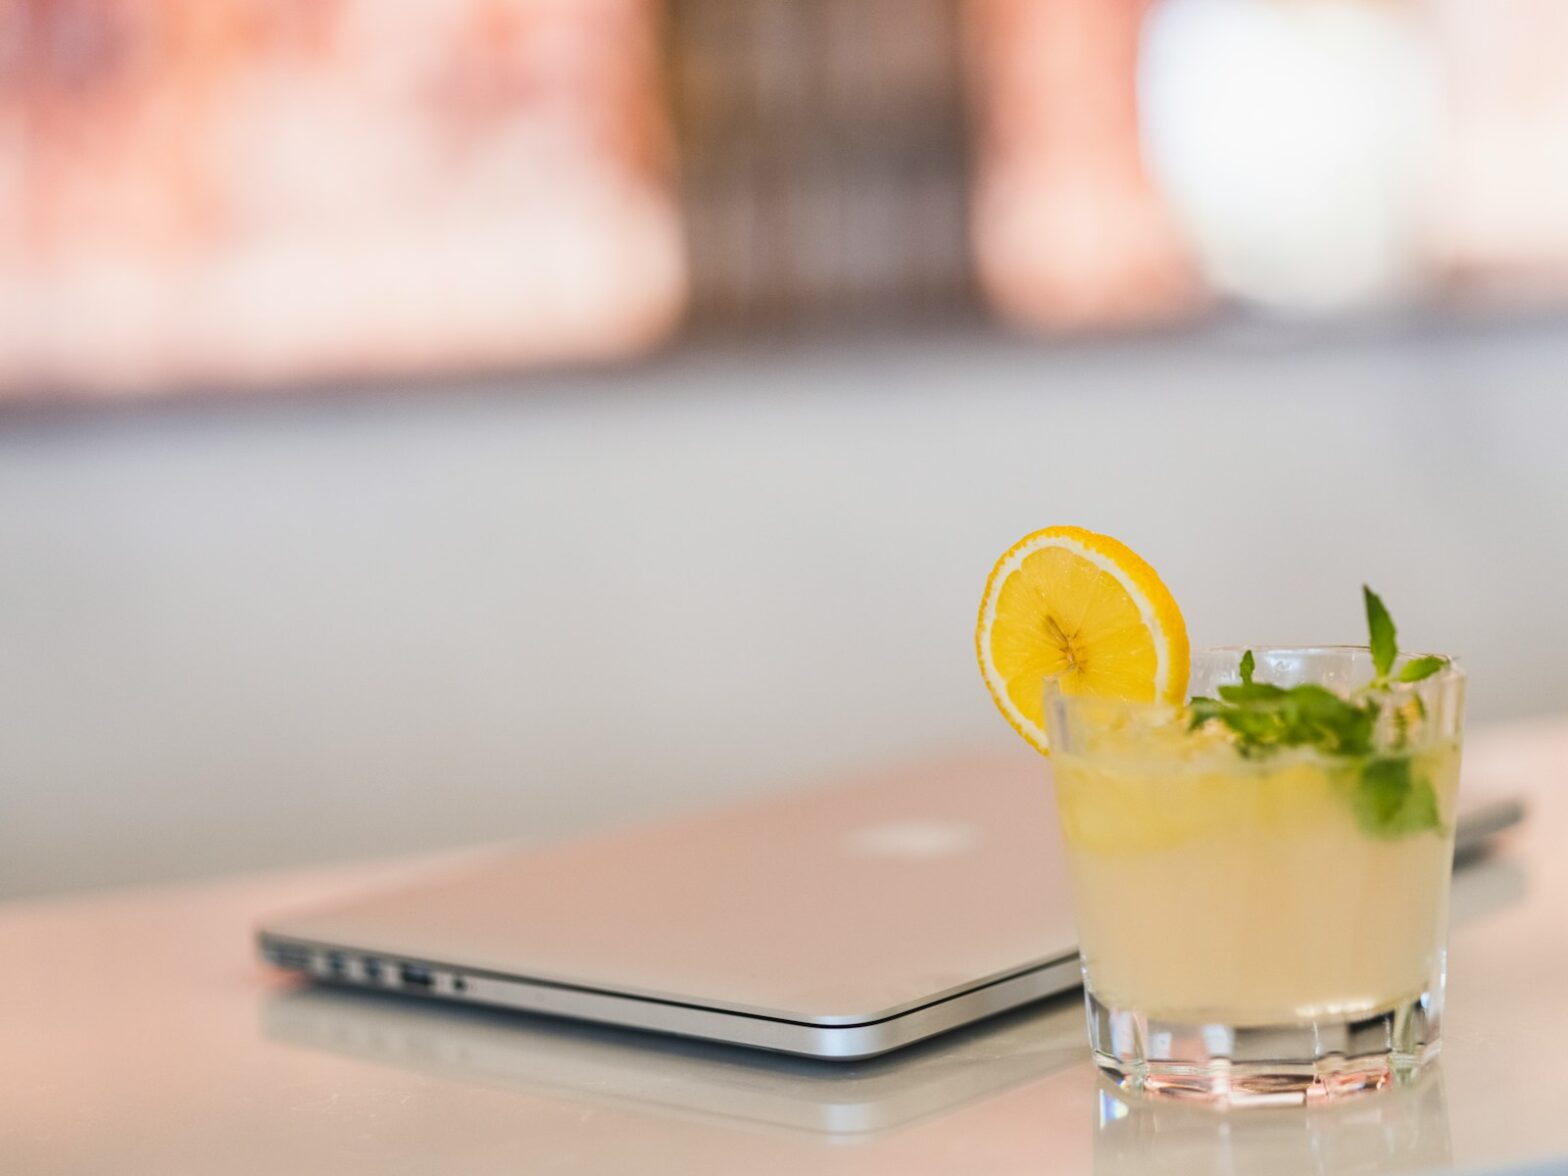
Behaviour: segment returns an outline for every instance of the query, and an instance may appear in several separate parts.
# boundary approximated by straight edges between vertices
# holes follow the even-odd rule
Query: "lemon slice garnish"
[[[987,688],[1009,723],[1040,752],[1050,751],[1042,720],[1044,679],[1057,674],[1063,692],[1137,701],[1183,702],[1189,671],[1189,645],[1184,622],[1173,597],[1149,564],[1117,540],[1076,527],[1060,526],[1034,532],[1012,546],[995,565],[987,582],[976,633],[977,654]]]

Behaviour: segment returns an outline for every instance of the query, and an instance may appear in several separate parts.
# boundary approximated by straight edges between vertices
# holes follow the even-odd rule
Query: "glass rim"
[[[1198,647],[1189,651],[1189,664],[1204,654],[1233,654],[1237,661],[1248,651],[1261,658],[1266,655],[1299,655],[1361,653],[1371,656],[1371,647],[1365,644],[1339,643],[1335,644],[1289,645],[1230,644]],[[1089,694],[1066,694],[1057,687],[1060,674],[1048,674],[1043,678],[1042,691],[1047,708],[1053,703],[1097,707],[1117,707],[1131,710],[1180,709],[1187,705],[1186,691],[1180,701],[1170,702],[1159,699],[1121,699]],[[1395,666],[1423,657],[1434,656],[1445,658],[1447,665],[1419,681],[1404,683],[1394,679],[1390,684],[1391,688],[1419,693],[1456,687],[1466,681],[1467,675],[1459,659],[1450,655],[1414,650],[1401,650],[1396,659]]]
[[[1357,652],[1371,653],[1370,645],[1350,643],[1319,643],[1307,645],[1264,645],[1228,644],[1198,647],[1189,650],[1189,664],[1194,656],[1201,654],[1234,652],[1238,658],[1249,650],[1256,656],[1262,654],[1303,654]],[[1393,685],[1419,686],[1425,683],[1435,683],[1446,679],[1459,680],[1467,676],[1460,659],[1453,655],[1421,650],[1398,650],[1395,666],[1424,657],[1440,657],[1447,663],[1444,667],[1418,682],[1408,683],[1393,682]]]

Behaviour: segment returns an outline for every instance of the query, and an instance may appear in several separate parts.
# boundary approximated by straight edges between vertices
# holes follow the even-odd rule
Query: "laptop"
[[[1080,984],[1067,881],[1047,762],[1021,755],[930,763],[646,827],[603,834],[542,851],[503,851],[446,876],[269,920],[258,931],[260,950],[272,964],[333,984],[543,1013],[827,1059],[872,1057]],[[1466,802],[1458,822],[1458,855],[1471,855],[1488,837],[1522,818],[1518,802],[1482,792]]]

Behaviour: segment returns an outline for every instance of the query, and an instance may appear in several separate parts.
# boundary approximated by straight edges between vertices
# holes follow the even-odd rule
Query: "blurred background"
[[[1548,0],[313,0],[0,0],[0,898],[521,837],[543,839],[902,760],[974,749],[1027,756],[987,700],[972,662],[972,619],[991,560],[1027,530],[1068,521],[1117,534],[1155,563],[1183,605],[1195,643],[1359,640],[1361,582],[1385,595],[1409,645],[1457,652],[1471,668],[1473,722],[1562,713],[1568,705],[1568,62],[1568,7]]]

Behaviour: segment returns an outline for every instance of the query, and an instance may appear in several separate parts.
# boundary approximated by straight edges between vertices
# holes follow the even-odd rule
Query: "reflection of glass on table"
[[[1306,1173],[1341,1176],[1382,1171],[1425,1171],[1445,1168],[1453,1161],[1442,1070],[1436,1066],[1419,1085],[1372,1099],[1362,1099],[1314,1109],[1263,1108],[1244,1115],[1221,1115],[1206,1107],[1128,1097],[1107,1085],[1100,1088],[1094,1132],[1094,1171],[1097,1176],[1144,1176],[1148,1173]]]

